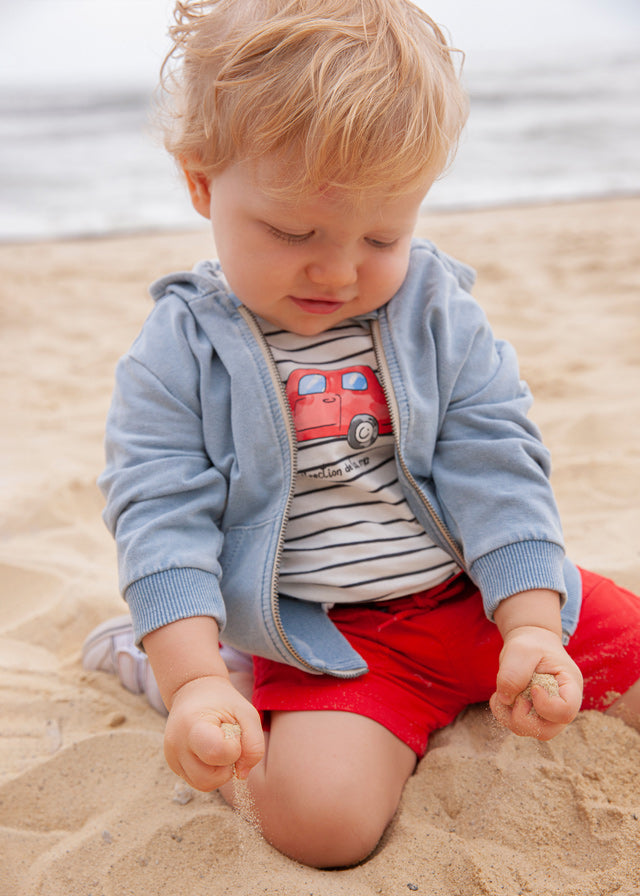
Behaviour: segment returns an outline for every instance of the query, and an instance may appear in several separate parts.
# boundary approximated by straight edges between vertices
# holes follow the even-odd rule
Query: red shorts
[[[430,733],[451,723],[467,705],[487,701],[494,691],[502,640],[496,626],[485,617],[479,591],[467,577],[462,575],[436,588],[413,596],[384,602],[333,607],[329,616],[367,664],[370,671],[357,678],[346,680],[327,675],[314,675],[261,657],[254,657],[255,685],[253,701],[267,724],[269,711],[338,710],[357,713],[379,722],[420,755],[424,755]],[[582,570],[583,602],[578,628],[566,648],[584,675],[583,709],[605,709],[640,677],[640,598],[600,576]]]

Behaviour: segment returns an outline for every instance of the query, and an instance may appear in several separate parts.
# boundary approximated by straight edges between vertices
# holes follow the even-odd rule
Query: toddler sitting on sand
[[[107,499],[105,518],[118,543],[121,587],[132,617],[103,624],[85,643],[84,665],[118,673],[125,684],[168,712],[164,749],[170,767],[194,787],[233,799],[232,774],[248,780],[263,834],[279,851],[318,868],[361,862],[375,848],[433,731],[450,723],[468,704],[488,700],[498,721],[519,735],[550,739],[570,723],[582,706],[640,717],[640,600],[608,580],[575,567],[565,555],[560,524],[549,480],[549,456],[527,414],[531,401],[512,347],[494,337],[485,316],[470,294],[473,271],[412,234],[424,197],[452,157],[468,111],[452,51],[436,24],[408,0],[192,0],[177,4],[173,51],[165,65],[166,145],[183,169],[194,208],[211,221],[218,259],[163,278],[151,287],[155,306],[130,352],[120,361],[107,426],[107,465],[100,482]],[[529,687],[533,675],[554,677],[557,688]],[[241,735],[225,738],[222,726],[238,725]]]

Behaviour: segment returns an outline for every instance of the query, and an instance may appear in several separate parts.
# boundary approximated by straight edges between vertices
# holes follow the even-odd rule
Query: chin
[[[340,323],[342,319],[335,319],[323,317],[311,317],[313,318],[293,322],[285,328],[298,335],[303,336],[313,336],[318,335],[330,329]]]

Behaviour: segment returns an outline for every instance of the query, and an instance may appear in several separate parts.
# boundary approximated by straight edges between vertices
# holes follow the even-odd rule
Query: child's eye
[[[283,231],[270,225],[267,225],[269,233],[276,238],[288,244],[293,245],[302,243],[309,239],[313,234],[314,231],[302,234],[294,234]]]
[[[374,248],[383,250],[386,249],[390,249],[394,247],[398,241],[396,240],[392,240],[388,241],[371,238],[367,238],[367,243]]]

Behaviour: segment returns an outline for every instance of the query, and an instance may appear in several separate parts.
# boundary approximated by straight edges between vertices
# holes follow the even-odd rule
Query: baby
[[[232,773],[247,779],[265,838],[297,861],[323,868],[351,865],[370,855],[395,812],[405,783],[427,748],[429,733],[448,724],[469,704],[488,700],[497,719],[516,734],[548,740],[570,723],[582,705],[636,717],[640,709],[640,600],[608,580],[575,567],[566,557],[549,475],[549,456],[527,414],[531,401],[512,347],[496,338],[471,294],[473,271],[412,234],[426,193],[453,156],[468,110],[453,51],[432,19],[407,0],[201,0],[177,3],[173,50],[164,66],[166,145],[183,170],[194,208],[211,222],[218,259],[153,284],[155,307],[130,351],[119,363],[107,430],[107,466],[100,483],[107,499],[105,518],[118,543],[121,586],[132,618],[101,626],[85,644],[85,666],[119,672],[123,682],[168,711],[164,750],[170,767],[194,787],[233,799]],[[521,697],[534,675],[555,677],[556,689],[535,685]],[[240,726],[240,736],[224,737],[229,725]]]

